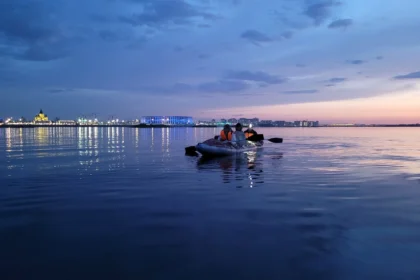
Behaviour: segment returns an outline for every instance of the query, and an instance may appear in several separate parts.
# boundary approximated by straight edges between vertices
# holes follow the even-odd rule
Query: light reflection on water
[[[0,156],[5,159],[0,166],[0,250],[1,267],[7,267],[5,279],[20,279],[53,277],[57,279],[78,277],[81,273],[91,278],[202,279],[419,279],[418,258],[420,251],[420,149],[418,142],[420,130],[413,128],[360,129],[354,128],[280,129],[258,128],[267,137],[284,137],[284,144],[265,143],[261,152],[251,152],[234,157],[210,159],[184,156],[184,148],[219,134],[216,128],[158,128],[148,129],[79,127],[71,128],[0,129]]]

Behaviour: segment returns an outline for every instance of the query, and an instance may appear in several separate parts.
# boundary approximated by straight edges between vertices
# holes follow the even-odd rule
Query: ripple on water
[[[258,128],[267,137],[284,137],[283,144],[266,143],[260,153],[207,160],[200,157],[184,157],[184,148],[214,136],[219,130],[214,128],[129,129],[115,128],[70,128],[61,130],[0,130],[0,157],[6,159],[0,165],[0,257],[17,280],[34,276],[62,279],[63,271],[73,272],[75,277],[82,275],[129,278],[135,275],[150,279],[275,279],[279,274],[288,279],[408,279],[418,276],[420,206],[418,134],[410,130],[355,129],[349,128],[280,129]]]

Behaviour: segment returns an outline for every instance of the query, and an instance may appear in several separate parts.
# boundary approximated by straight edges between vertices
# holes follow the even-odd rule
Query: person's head
[[[236,129],[236,131],[241,131],[242,130],[242,126],[241,123],[237,123],[235,127]]]
[[[231,126],[229,124],[225,124],[223,130],[228,131],[232,130],[231,129]]]

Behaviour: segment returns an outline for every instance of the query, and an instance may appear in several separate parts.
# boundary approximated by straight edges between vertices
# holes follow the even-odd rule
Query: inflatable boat
[[[200,153],[204,156],[225,156],[239,154],[244,152],[253,151],[257,150],[263,146],[263,141],[252,142],[247,140],[245,145],[239,146],[227,141],[221,141],[213,139],[210,139],[198,144],[195,147],[196,151]]]

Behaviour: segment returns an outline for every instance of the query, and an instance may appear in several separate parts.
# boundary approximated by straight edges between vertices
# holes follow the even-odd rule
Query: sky
[[[74,119],[80,116],[97,116],[102,119],[117,118],[139,118],[145,115],[185,115],[200,119],[243,117],[291,121],[301,119],[318,120],[323,123],[420,123],[420,38],[418,34],[420,2],[416,0],[341,0],[91,0],[87,1],[47,0],[1,0],[0,5],[0,118],[11,116],[32,118],[42,108],[49,118]]]

